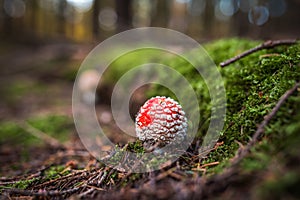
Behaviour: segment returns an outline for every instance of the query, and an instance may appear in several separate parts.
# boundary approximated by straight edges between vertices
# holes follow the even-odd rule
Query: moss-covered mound
[[[269,49],[256,52],[228,66],[219,69],[224,79],[225,83],[227,99],[227,109],[225,125],[223,130],[220,134],[219,142],[222,144],[217,148],[209,153],[201,162],[202,165],[219,162],[219,164],[209,168],[207,172],[212,175],[216,173],[222,175],[225,169],[230,168],[231,164],[231,159],[236,155],[238,148],[242,149],[250,141],[258,126],[271,111],[285,92],[293,87],[296,83],[300,81],[300,45],[296,44],[289,46],[280,46]],[[300,94],[298,89],[281,107],[277,113],[266,127],[264,134],[259,142],[255,145],[250,154],[243,159],[239,169],[243,175],[253,176],[254,182],[252,186],[248,178],[243,179],[245,187],[249,187],[247,193],[254,195],[252,198],[294,197],[299,196],[297,185],[300,181],[300,172],[297,168],[300,157],[300,152],[299,148],[300,142]],[[261,42],[238,39],[227,39],[204,45],[207,51],[217,65],[222,62],[260,44]],[[208,96],[205,90],[198,90],[203,87],[204,82],[200,80],[192,80],[193,87],[199,92],[205,92],[198,95],[203,97]],[[202,101],[200,105],[203,119],[209,118],[209,102]],[[246,194],[236,192],[237,197],[241,197]],[[187,66],[177,65],[183,68]],[[159,88],[154,92],[160,92]],[[204,123],[204,131],[207,128]],[[192,69],[190,73],[194,73]],[[201,98],[205,100],[209,98]]]
[[[204,172],[200,170],[199,174],[214,175],[219,173],[221,177],[226,170],[231,167],[233,157],[250,142],[259,125],[277,104],[282,95],[300,81],[300,44],[284,45],[255,52],[223,68],[218,68],[223,77],[227,97],[225,126],[220,135],[217,145],[209,154],[198,162],[190,161],[190,168],[184,172],[188,173],[200,166],[206,166]],[[272,198],[278,196],[290,195],[293,197],[299,195],[296,188],[300,180],[300,171],[294,167],[300,158],[300,151],[298,147],[300,143],[300,95],[298,89],[291,95],[264,129],[264,132],[252,149],[251,153],[246,156],[239,165],[240,177],[246,176],[243,180],[249,194],[255,195],[251,198]],[[182,73],[189,81],[200,99],[200,107],[201,117],[199,133],[194,143],[201,141],[209,125],[211,112],[210,96],[204,81],[201,77],[195,76],[195,70],[186,61],[179,59],[171,59],[164,62]],[[225,39],[204,45],[208,53],[217,65],[222,62],[256,46],[262,43],[261,41],[253,41],[242,39]],[[152,96],[158,95],[175,96],[169,90],[161,86],[155,86],[148,94]],[[247,180],[251,174],[255,177],[251,181]],[[242,197],[244,193],[236,193]],[[248,185],[252,181],[256,183]],[[223,182],[228,181],[224,178]]]
[[[286,91],[294,86],[296,82],[300,80],[300,44],[289,46],[281,46],[266,50],[259,51],[239,60],[236,62],[219,70],[223,77],[225,84],[227,99],[227,106],[226,120],[224,129],[221,133],[220,141],[225,142],[217,150],[209,154],[205,162],[223,161],[234,156],[236,151],[240,145],[246,144],[257,129],[257,125],[262,122],[264,118],[271,110]],[[258,45],[261,42],[238,39],[228,39],[217,41],[204,46],[207,51],[217,65],[222,62],[243,52]],[[210,104],[205,100],[210,100],[206,88],[205,84],[202,79],[196,79],[193,77],[194,69],[183,62],[174,64],[174,61],[172,66],[181,71],[189,80],[191,84],[198,94],[202,101],[200,103],[201,116],[203,120],[210,118]],[[289,124],[294,118],[297,111],[296,107],[280,111],[288,113],[289,118],[286,117],[273,120],[269,127],[274,123],[282,123]],[[153,95],[162,93],[162,88],[158,87],[150,93]],[[267,133],[274,131],[278,131],[284,126],[281,126],[274,129],[268,128]],[[163,91],[164,95],[173,95],[167,91]],[[206,123],[200,129],[207,130]],[[298,105],[295,103],[289,106],[292,107]]]

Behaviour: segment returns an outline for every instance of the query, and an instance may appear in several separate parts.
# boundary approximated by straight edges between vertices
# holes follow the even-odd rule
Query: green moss
[[[141,141],[139,140],[136,141],[128,144],[127,149],[128,150],[135,153],[143,154],[145,151],[145,150]]]
[[[298,168],[299,158],[300,153],[299,148],[300,137],[295,135],[291,137],[283,134],[287,132],[283,130],[286,128],[281,128],[279,132],[280,132],[280,138],[276,135],[264,140],[264,145],[258,145],[259,152],[257,151],[253,152],[250,156],[245,159],[242,164],[242,169],[244,169],[244,173],[258,174],[260,179],[259,183],[253,188],[253,192],[260,199],[283,199],[288,196],[293,198],[299,197],[299,192],[298,188],[300,181],[300,173]],[[299,134],[299,129],[295,133],[295,134]]]
[[[35,178],[33,179],[19,181],[11,186],[13,187],[11,188],[25,189],[32,183],[38,179]]]
[[[61,115],[50,115],[46,116],[40,117],[35,117],[31,119],[28,120],[28,123],[34,127],[47,134],[57,139],[62,142],[68,141],[73,130],[73,123],[71,119],[69,117]]]
[[[52,166],[48,169],[43,172],[43,176],[42,180],[45,181],[58,178],[62,176],[68,175],[71,172],[68,170],[66,170],[65,166],[61,165],[55,165],[57,166]],[[9,184],[4,186],[0,186],[0,192],[1,190],[1,189],[14,188],[21,189],[25,189],[35,182],[41,180],[38,178],[34,178],[30,179],[27,179],[18,181],[15,183]]]
[[[69,170],[65,170],[66,168],[66,167],[62,165],[55,165],[57,166],[52,166],[44,172],[44,174],[46,181],[47,179],[49,180],[61,177],[62,176],[69,174],[70,172]]]
[[[222,62],[243,52],[247,50],[256,46],[262,42],[260,41],[253,41],[245,39],[237,38],[232,38],[230,39],[223,39],[215,41],[211,43],[204,45],[205,50],[206,49],[210,56],[214,61],[217,65]],[[252,60],[248,58],[251,58],[256,57],[257,54],[253,54],[249,56],[251,57],[247,57],[247,61]]]
[[[21,189],[25,189],[31,184],[37,180],[39,179],[36,178],[31,179],[18,181],[16,183],[10,184],[4,186],[0,186],[0,191],[1,193],[2,189],[9,189],[14,188]]]
[[[109,84],[113,84],[117,82],[122,75],[131,69],[132,69],[141,65],[146,64],[150,62],[157,62],[156,58],[161,54],[161,51],[158,51],[150,48],[148,49],[142,49],[133,51],[120,56],[113,61],[107,69],[103,75],[104,82]]]
[[[0,91],[2,94],[2,101],[9,105],[10,106],[17,106],[24,96],[25,95],[31,93],[42,94],[43,93],[45,89],[45,85],[43,84],[37,84],[32,80],[25,78],[21,77],[14,81],[8,80],[5,86],[6,87],[0,87]]]
[[[247,174],[253,177],[259,177],[259,183],[256,183],[251,193],[254,193],[256,199],[283,199],[287,197],[297,199],[300,194],[298,188],[300,181],[300,173],[299,168],[300,156],[300,151],[299,147],[300,141],[300,127],[299,123],[300,119],[300,94],[299,91],[293,94],[284,104],[279,110],[276,115],[271,121],[265,129],[265,136],[258,144],[253,147],[250,154],[245,158],[243,160],[240,166],[243,174]]]
[[[225,82],[227,101],[227,110],[224,130],[220,134],[221,136],[219,140],[225,142],[217,150],[213,151],[203,160],[203,164],[217,161],[222,163],[219,166],[210,168],[212,173],[219,171],[230,163],[228,160],[235,155],[236,151],[239,147],[239,143],[246,144],[257,129],[257,125],[262,121],[264,116],[268,114],[283,94],[294,85],[296,81],[300,80],[299,55],[300,49],[300,45],[294,45],[292,46],[285,46],[267,50],[263,50],[250,55],[220,70]],[[185,63],[176,60],[172,66],[183,74],[189,81],[201,100],[200,105],[200,109],[201,121],[199,133],[199,140],[206,132],[210,119],[210,99],[206,85],[202,79],[194,76],[194,69]],[[234,56],[259,44],[261,42],[236,39],[220,40],[205,46],[209,54],[217,64]],[[265,168],[270,159],[262,153],[253,154],[253,158],[249,158],[244,164],[245,169],[250,170]],[[157,87],[150,93],[153,95],[164,92],[165,96],[172,96],[172,94],[161,87]],[[285,118],[279,118],[286,124]],[[293,131],[295,125],[288,128]]]
[[[27,127],[23,123],[10,121],[11,122],[0,122],[0,146],[8,149],[15,154],[14,159],[10,162],[4,164],[5,168],[4,169],[8,168],[12,170],[22,170],[24,167],[24,163],[32,160],[32,152],[35,151],[35,148],[40,148],[44,146],[46,142],[37,137],[31,132],[32,130],[25,128]],[[50,115],[52,116],[36,117],[32,118],[27,122],[35,128],[45,133],[50,135],[56,139],[62,142],[66,141],[70,139],[71,133],[73,133],[73,124],[70,118],[66,116]],[[0,170],[0,173],[5,176],[6,170]]]
[[[69,117],[60,115],[49,115],[47,116],[39,117],[34,117],[28,120],[28,123],[35,128],[57,139],[62,142],[69,140],[70,136],[74,129],[72,120]],[[13,145],[18,145],[18,147],[28,147],[33,146],[31,147],[43,145],[43,141],[29,133],[17,123],[10,121],[12,122],[0,122],[0,144]]]
[[[287,196],[291,199],[298,199],[300,195],[299,188],[300,181],[300,177],[299,173],[291,172],[287,172],[287,173],[279,177],[275,177],[274,180],[269,180],[260,185],[260,187],[257,192],[257,196],[259,196],[261,200],[262,199],[285,199]]]
[[[11,122],[3,122],[1,123],[0,124],[0,145],[4,145],[5,144],[10,145],[8,144],[15,145],[19,145],[19,147],[29,147],[30,145],[34,144],[37,146],[42,144],[42,142],[37,138],[33,136],[20,127],[17,123]]]
[[[221,148],[211,153],[206,160],[206,162],[220,161],[234,155],[238,147],[236,141],[240,142],[243,144],[247,143],[249,139],[257,129],[257,125],[262,121],[264,116],[269,113],[281,96],[294,85],[296,81],[300,79],[299,59],[300,45],[293,45],[295,46],[277,48],[266,51],[257,52],[249,57],[244,58],[240,61],[224,68],[221,71],[225,80],[227,99],[227,112],[224,132],[222,134],[220,140],[225,143]],[[249,168],[259,168],[259,166],[250,162],[244,167]],[[222,51],[223,46],[219,46],[218,50],[210,52],[211,55]],[[229,51],[228,57],[221,60],[225,60],[233,56],[229,53],[235,51]],[[233,44],[231,48],[237,48]],[[224,45],[225,49],[229,45]],[[285,120],[283,117],[279,120]],[[213,50],[215,48],[207,48]],[[226,41],[229,43],[232,41]]]

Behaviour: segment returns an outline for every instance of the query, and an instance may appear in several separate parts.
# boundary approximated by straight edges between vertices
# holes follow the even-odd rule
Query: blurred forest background
[[[102,41],[117,33],[131,28],[152,26],[169,28],[183,32],[200,42],[204,42],[231,37],[244,37],[261,40],[287,38],[297,38],[300,34],[300,0],[294,0],[150,0],[0,0],[0,94],[1,98],[0,105],[0,120],[12,118],[25,118],[29,115],[34,115],[35,111],[42,112],[51,110],[51,112],[62,112],[71,116],[71,95],[73,82],[80,64],[91,49]],[[45,94],[49,95],[53,98],[48,98]]]
[[[299,11],[300,5],[300,0],[189,0],[0,0],[0,29],[2,41],[8,39],[30,43],[39,43],[39,41],[47,41],[55,39],[67,39],[72,41],[81,42],[101,41],[118,32],[137,27],[153,26],[171,28],[182,32],[200,41],[204,41],[223,37],[236,36],[240,36],[263,39],[289,37],[294,37],[299,36],[300,28],[300,15]]]

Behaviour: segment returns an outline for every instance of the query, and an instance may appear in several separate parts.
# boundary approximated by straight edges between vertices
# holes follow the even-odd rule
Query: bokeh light
[[[225,14],[221,11],[220,7],[220,3],[218,3],[214,5],[214,14],[216,18],[217,19],[221,21],[225,21],[229,20],[231,16],[227,15],[223,15]]]
[[[23,0],[4,0],[3,8],[4,8],[5,13],[11,17],[18,18],[16,17],[21,17],[25,14],[26,6]]]
[[[286,10],[286,2],[283,0],[269,0],[268,4],[269,12],[269,13],[271,17],[278,17],[284,14]]]
[[[231,16],[237,12],[238,10],[238,1],[236,0],[220,0],[219,4],[219,8],[223,15],[227,16]]]
[[[292,32],[285,28],[288,24],[297,23],[297,9],[299,5],[296,1],[276,0],[136,0],[122,1],[80,0],[1,0],[2,13],[0,14],[2,33],[13,31],[20,29],[19,25],[24,25],[24,31],[30,34],[31,30],[44,37],[62,35],[77,41],[86,41],[92,38],[103,40],[112,33],[130,28],[154,26],[169,28],[183,32],[200,40],[203,36],[207,38],[239,34],[247,34],[255,36],[262,35],[266,35],[271,33],[269,27],[273,26],[280,27],[284,33],[288,35]],[[268,24],[263,31],[257,31],[251,28],[255,28],[260,29],[263,24]],[[292,19],[287,23],[281,23],[287,18]],[[298,25],[290,25],[294,28]]]
[[[190,2],[192,0],[176,0],[176,2],[185,4]]]
[[[99,19],[100,27],[104,29],[105,30],[112,30],[116,28],[117,19],[117,15],[114,9],[110,7],[106,7],[102,9],[101,10],[99,14]]]
[[[256,6],[249,10],[248,17],[250,23],[260,26],[267,22],[269,17],[269,11],[267,7],[263,6]]]
[[[206,7],[206,1],[204,0],[192,0],[194,1],[190,1],[188,5],[188,13],[193,16],[200,16],[204,11]]]
[[[79,12],[86,12],[90,10],[93,4],[93,0],[67,0],[67,1],[70,5],[74,6],[75,9]]]

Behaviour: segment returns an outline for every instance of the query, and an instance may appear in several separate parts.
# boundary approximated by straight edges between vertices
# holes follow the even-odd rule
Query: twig
[[[270,40],[266,41],[263,43],[257,46],[242,53],[236,56],[225,61],[220,63],[220,66],[223,67],[224,67],[235,62],[240,59],[248,55],[261,50],[263,49],[267,49],[272,48],[276,46],[283,45],[288,45],[295,44],[297,41],[297,39],[287,39],[285,40],[276,40],[274,41]]]
[[[17,183],[20,181],[8,181],[6,182],[0,182],[0,186],[7,185],[9,185]]]
[[[33,196],[38,196],[42,197],[51,196],[61,196],[67,194],[71,194],[79,190],[80,188],[77,187],[75,188],[59,191],[55,190],[54,191],[52,190],[46,191],[48,190],[33,191],[29,190],[15,189],[17,188],[7,189],[3,189],[3,192],[6,193],[16,195]]]
[[[90,180],[87,181],[87,184],[83,185],[90,188],[91,189],[89,189],[84,192],[79,194],[78,197],[81,198],[91,193],[96,190],[100,191],[104,191],[104,189],[102,188],[100,188],[89,184],[92,184],[92,182],[96,182],[96,185],[99,186],[102,184],[102,183],[106,178],[108,174],[107,171],[103,171],[103,173],[98,173],[100,174]],[[107,167],[106,169],[108,169]]]
[[[84,192],[78,195],[79,198],[81,198],[89,194],[94,191],[95,191],[95,188],[92,187],[90,188]]]
[[[202,165],[199,167],[203,168],[211,166],[217,165],[220,163],[217,161],[215,162],[213,162]]]
[[[90,185],[86,185],[86,187],[93,188],[98,191],[107,191],[105,189],[98,187]]]
[[[224,170],[224,172],[220,174],[215,175],[208,179],[204,179],[204,184],[201,189],[202,193],[214,193],[214,191],[219,191],[221,187],[222,188],[225,188],[230,182],[231,181],[236,179],[239,175],[239,168],[237,167],[239,162],[249,153],[251,148],[259,139],[259,138],[264,131],[265,126],[266,126],[275,115],[282,105],[288,98],[290,96],[295,92],[300,85],[300,82],[297,82],[291,89],[286,91],[282,96],[269,114],[265,116],[264,120],[261,123],[258,127],[250,142],[245,146],[239,148],[237,155],[232,160],[230,167]]]
[[[46,143],[55,148],[65,148],[65,146],[57,140],[54,138],[30,125],[30,124],[25,121],[19,121],[17,124],[23,129],[34,136],[42,140]]]
[[[176,170],[176,167],[172,167],[174,168],[170,168],[169,170],[162,172],[154,178],[156,179],[154,180],[158,181],[168,176]]]
[[[233,159],[232,164],[233,165],[235,165],[241,161],[243,157],[245,157],[249,152],[251,148],[259,139],[259,138],[264,131],[265,126],[269,123],[271,119],[275,116],[277,112],[285,101],[289,98],[288,97],[294,93],[300,85],[300,82],[298,82],[290,89],[285,92],[281,97],[275,106],[269,114],[265,116],[263,121],[261,122],[251,140],[246,146],[241,147],[238,151],[237,156]]]
[[[87,172],[87,170],[83,170],[78,172],[77,172],[66,175],[65,176],[50,180],[39,184],[32,187],[32,189],[39,188],[45,188],[45,187],[61,180],[77,179],[75,178],[79,177],[83,177],[84,175],[82,174]]]

